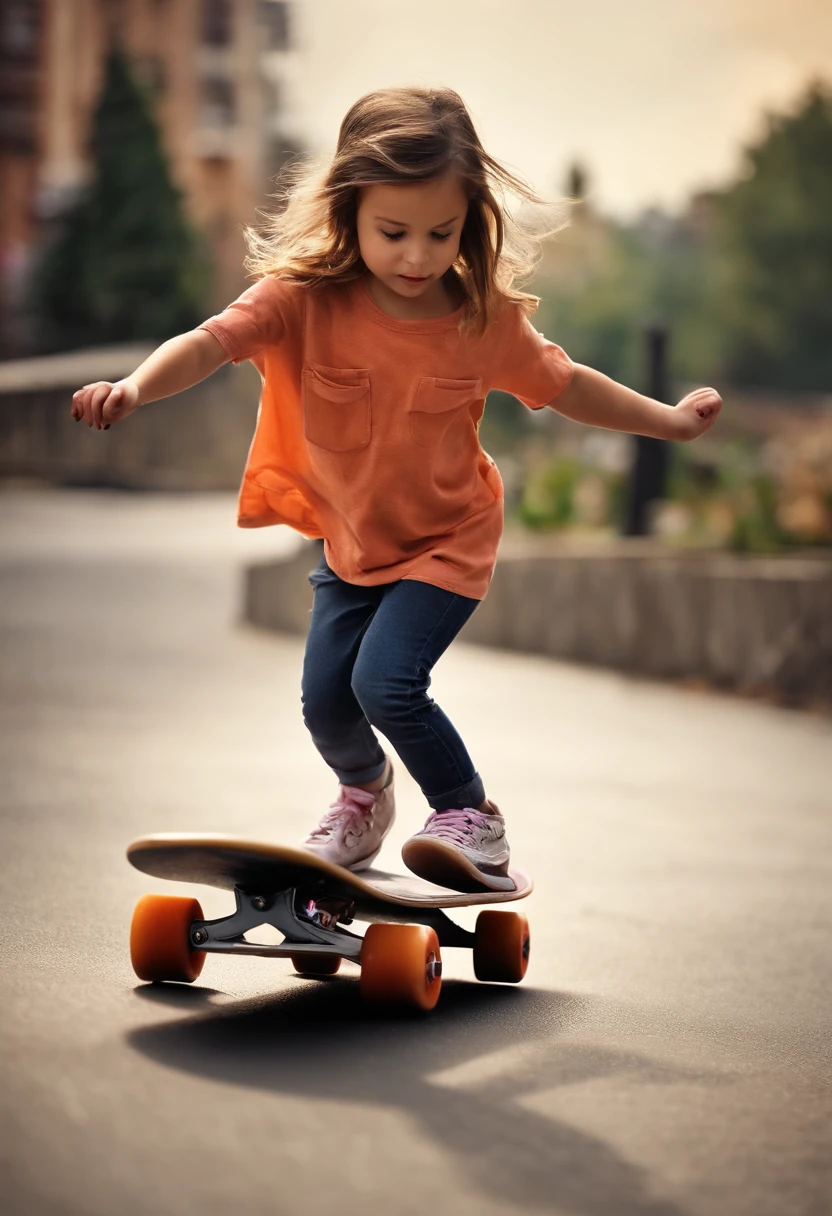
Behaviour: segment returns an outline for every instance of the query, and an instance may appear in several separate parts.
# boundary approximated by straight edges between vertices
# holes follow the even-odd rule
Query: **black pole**
[[[635,435],[634,456],[630,472],[623,534],[630,536],[645,536],[649,529],[649,503],[665,497],[669,456],[667,441]],[[647,395],[668,405],[669,393],[667,359],[669,336],[667,328],[660,324],[650,324],[643,329],[646,367]]]

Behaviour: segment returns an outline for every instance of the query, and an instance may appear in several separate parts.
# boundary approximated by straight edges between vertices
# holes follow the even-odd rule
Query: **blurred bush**
[[[747,442],[734,439],[709,457],[693,447],[679,446],[673,449],[668,499],[654,511],[653,531],[667,539],[723,547],[739,552],[767,553],[777,551],[787,541],[777,522],[778,488],[761,460],[760,451]]]
[[[824,417],[762,443],[736,439],[719,446],[679,446],[674,448],[668,498],[656,511],[655,532],[687,542],[721,546],[740,552],[771,553],[797,546],[832,545],[832,418]]]
[[[622,474],[589,465],[571,455],[561,454],[533,469],[527,477],[516,510],[516,518],[526,527],[537,530],[578,529],[582,530],[618,528],[621,520],[624,483]]]
[[[721,443],[712,437],[697,444],[672,446],[667,499],[653,505],[651,532],[668,543],[683,546],[705,546],[758,554],[775,553],[798,547],[832,545],[832,417],[824,417],[764,441],[736,437]],[[524,527],[540,532],[619,531],[626,488],[626,473],[612,461],[594,458],[593,444],[555,443],[549,446],[534,444],[525,451],[525,473],[513,496],[513,518]]]

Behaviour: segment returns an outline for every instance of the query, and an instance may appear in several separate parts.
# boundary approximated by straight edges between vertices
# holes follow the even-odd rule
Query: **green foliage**
[[[480,438],[484,447],[491,453],[508,450],[531,432],[533,423],[528,410],[512,395],[499,390],[493,390],[488,395],[486,407],[480,426]]]
[[[737,552],[758,553],[774,553],[793,543],[778,521],[780,491],[774,478],[763,466],[759,452],[755,446],[743,441],[734,441],[722,447],[716,460],[703,458],[695,448],[677,445],[673,448],[667,498],[684,504],[688,511],[690,522],[687,539],[694,542],[715,543]]]
[[[535,327],[567,350],[576,362],[587,364],[624,383],[637,383],[639,372],[638,338],[635,328],[638,318],[647,314],[645,282],[646,266],[633,237],[625,229],[611,225],[611,250],[600,266],[579,289],[563,289],[554,277],[541,281],[535,286],[541,295],[541,304],[533,322]]]
[[[536,465],[527,476],[516,514],[520,523],[532,530],[549,531],[575,528],[620,527],[624,509],[624,480],[621,474],[596,467],[570,455],[559,453]]]
[[[518,517],[525,526],[538,530],[562,528],[572,522],[574,514],[574,495],[580,474],[580,463],[574,459],[566,456],[559,456],[547,464],[537,469],[527,480],[523,496],[518,508]]]
[[[719,314],[716,258],[712,246],[694,237],[682,227],[671,244],[647,257],[645,310],[669,328],[668,370],[671,384],[682,382],[710,383],[723,377],[726,331]],[[644,388],[643,380],[637,387]]]
[[[729,540],[729,547],[737,552],[772,553],[784,547],[786,540],[776,520],[777,492],[771,476],[760,474],[748,480],[738,499],[734,528]]]
[[[657,321],[667,326],[671,337],[668,354],[670,381],[714,379],[720,370],[723,331],[715,311],[715,267],[713,253],[680,226],[670,242],[655,249],[636,232],[610,222],[611,249],[608,256],[578,290],[565,290],[551,277],[536,284],[542,298],[535,325],[565,348],[575,361],[586,364],[642,392],[645,388],[644,327]]]
[[[761,468],[757,452],[748,444],[734,441],[723,449],[717,487],[730,507],[733,523],[727,542],[728,547],[739,552],[763,553],[776,551],[784,546],[785,538],[778,524],[776,515],[778,494],[773,478]]]
[[[670,456],[667,483],[667,497],[694,507],[707,497],[715,492],[720,482],[720,470],[719,465],[706,457],[702,458],[701,449],[694,445],[682,444],[674,444],[669,448]]]
[[[536,325],[578,360],[642,391],[645,377],[642,329],[655,320],[670,328],[669,371],[671,382],[718,382],[820,392],[832,390],[832,89],[819,83],[812,86],[793,114],[770,118],[767,133],[747,152],[744,175],[722,192],[702,197],[706,218],[696,218],[695,210],[677,220],[658,214],[628,226],[594,217],[608,239],[603,255],[587,262],[579,275],[558,272],[574,268],[582,239],[564,235],[560,257],[549,260],[535,287],[543,298]],[[587,218],[576,212],[574,228],[587,224]]]
[[[43,260],[36,287],[36,306],[43,331],[43,349],[143,340],[161,340],[197,324],[207,283],[207,265],[184,219],[178,193],[172,185],[148,99],[133,80],[125,56],[114,50],[107,60],[103,90],[94,120],[91,141],[95,170],[93,181],[66,218],[60,235]]]
[[[832,90],[818,82],[812,86],[795,114],[770,118],[767,134],[747,152],[746,176],[722,196],[719,206],[718,239],[721,311],[732,341],[727,345],[727,372],[739,382],[826,392],[832,385],[832,128]]]

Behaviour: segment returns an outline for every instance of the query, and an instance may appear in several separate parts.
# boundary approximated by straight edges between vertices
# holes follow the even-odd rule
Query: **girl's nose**
[[[405,263],[416,272],[426,267],[429,263],[429,251],[424,248],[412,247],[405,252]]]

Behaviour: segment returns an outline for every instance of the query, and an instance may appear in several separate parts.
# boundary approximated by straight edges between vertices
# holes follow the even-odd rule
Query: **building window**
[[[36,56],[39,19],[38,5],[35,0],[14,0],[0,7],[0,52],[4,58],[16,60],[32,60]]]
[[[38,85],[37,64],[39,25],[38,5],[32,0],[19,0],[4,5],[0,0],[0,150],[27,153],[34,152],[37,138]]]
[[[231,0],[202,0],[202,42],[211,46],[228,46],[232,42],[233,32],[232,25],[233,17]]]
[[[29,99],[22,98],[2,98],[3,103],[0,107],[0,150],[18,153],[30,153],[36,150],[36,118],[34,102]]]
[[[264,76],[261,79],[261,102],[264,113],[268,116],[272,116],[280,114],[283,108],[283,89],[281,81]]]
[[[290,6],[287,0],[260,0],[259,9],[259,20],[265,34],[266,44],[269,50],[288,50],[291,43],[290,18],[289,12]]]
[[[210,77],[202,80],[200,113],[201,123],[204,127],[216,128],[233,126],[235,119],[235,96],[233,82],[225,78]]]

